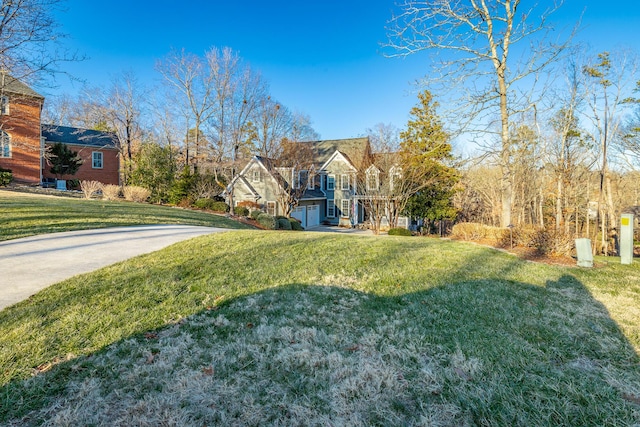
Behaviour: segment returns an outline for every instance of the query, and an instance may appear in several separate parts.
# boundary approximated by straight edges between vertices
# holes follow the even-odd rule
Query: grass
[[[431,239],[249,231],[237,231],[198,238],[51,286],[28,300],[0,312],[0,425],[576,425],[611,426],[640,424],[640,268],[610,264],[591,270],[529,263],[507,254],[475,245]]]
[[[46,233],[117,226],[153,224],[183,224],[237,229],[249,227],[222,216],[200,211],[194,211],[170,207],[128,202],[77,199],[62,197],[38,195],[0,190],[0,241]]]

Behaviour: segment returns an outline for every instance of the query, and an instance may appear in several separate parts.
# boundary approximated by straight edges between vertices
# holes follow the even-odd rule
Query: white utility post
[[[634,214],[622,214],[621,219],[620,236],[620,240],[619,244],[620,250],[621,264],[632,264],[634,252],[634,231],[633,233],[634,218]]]

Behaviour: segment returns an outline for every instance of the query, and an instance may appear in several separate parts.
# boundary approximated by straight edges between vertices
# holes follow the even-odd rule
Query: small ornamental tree
[[[72,151],[66,144],[56,143],[52,145],[49,155],[49,162],[51,165],[50,172],[56,175],[59,179],[65,175],[74,175],[79,169],[83,162],[83,160],[79,157],[78,152]]]

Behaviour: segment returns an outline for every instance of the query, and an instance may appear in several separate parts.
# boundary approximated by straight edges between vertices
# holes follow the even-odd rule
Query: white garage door
[[[295,208],[294,209],[291,214],[292,217],[297,219],[301,222],[302,226],[302,227],[307,228],[307,210],[306,206],[299,206]]]
[[[307,206],[307,221],[308,227],[306,228],[311,228],[315,227],[319,225],[319,205],[310,205],[312,206]]]

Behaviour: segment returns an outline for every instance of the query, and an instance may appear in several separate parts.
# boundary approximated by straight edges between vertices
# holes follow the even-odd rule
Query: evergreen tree
[[[60,143],[56,143],[52,145],[49,155],[49,162],[51,165],[50,172],[54,174],[60,179],[63,175],[74,175],[79,169],[83,162],[77,152],[71,150],[66,144]]]

